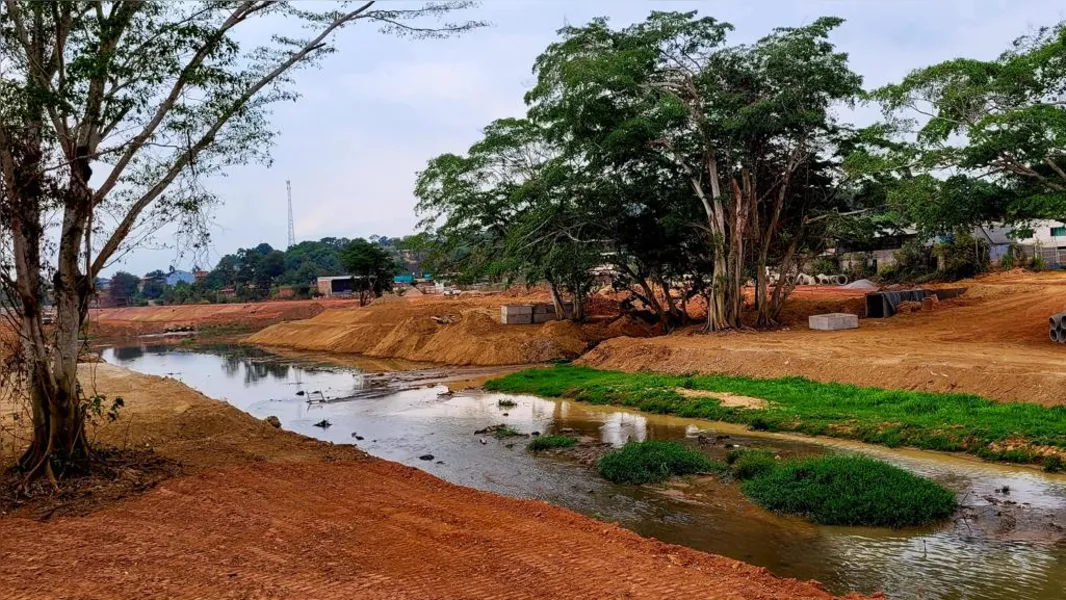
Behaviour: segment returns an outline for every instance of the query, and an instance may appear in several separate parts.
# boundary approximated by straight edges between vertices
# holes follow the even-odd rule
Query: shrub
[[[601,475],[614,483],[634,484],[638,485],[663,481],[673,476],[689,475],[704,472],[723,472],[723,466],[711,460],[700,453],[677,442],[657,441],[630,442],[621,449],[610,453],[601,458],[598,469]]]
[[[932,481],[879,461],[861,456],[834,455],[830,456],[781,462],[763,473],[740,484],[742,491],[756,502],[769,510],[802,516],[816,523],[828,525],[859,525],[897,528],[927,524],[945,519],[952,515],[956,506],[955,494]]]
[[[535,452],[558,448],[566,448],[575,446],[577,442],[575,438],[568,436],[562,436],[554,435],[540,437],[533,440],[528,444],[527,449],[531,451]]]
[[[841,273],[840,261],[836,257],[830,256],[819,256],[813,260],[807,265],[806,272],[812,275],[824,274],[827,275],[835,275]]]
[[[1054,456],[1049,456],[1044,459],[1043,466],[1044,470],[1049,473],[1059,473],[1066,470],[1066,462],[1060,456],[1052,455]]]
[[[990,263],[990,250],[987,242],[977,238],[968,233],[960,233],[955,235],[950,243],[938,244],[933,251],[940,261],[939,276],[945,279],[954,280],[969,278],[988,271]]]
[[[1047,267],[1046,262],[1041,254],[1038,249],[1037,251],[1031,259],[1029,265],[1030,269],[1034,271],[1044,271]]]
[[[768,451],[760,449],[741,449],[731,451],[727,457],[727,462],[730,466],[732,475],[739,480],[749,480],[767,474],[778,466],[778,461],[773,454]]]

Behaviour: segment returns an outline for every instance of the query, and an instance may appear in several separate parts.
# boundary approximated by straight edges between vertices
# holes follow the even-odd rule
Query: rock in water
[[[324,419],[323,420],[319,422],[314,424],[314,426],[319,427],[324,429],[329,427],[332,425],[331,424],[328,420]]]
[[[276,416],[271,415],[266,418],[265,422],[276,428],[280,428],[281,424],[280,419]]]
[[[430,461],[434,459],[434,455],[430,454],[426,454],[419,456],[419,459],[425,461]]]

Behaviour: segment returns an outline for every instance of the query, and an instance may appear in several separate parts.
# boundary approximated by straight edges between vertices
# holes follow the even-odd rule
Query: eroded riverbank
[[[835,592],[885,590],[892,598],[1058,599],[1066,582],[1066,551],[1054,526],[1066,522],[1066,480],[1029,469],[997,465],[929,452],[891,450],[838,441],[829,442],[837,448],[865,452],[935,479],[956,490],[970,511],[939,527],[913,531],[817,527],[796,519],[776,516],[751,506],[732,487],[697,480],[660,487],[615,486],[599,479],[591,469],[573,461],[533,456],[523,450],[524,442],[472,435],[475,430],[503,422],[523,432],[568,430],[618,446],[629,440],[664,439],[729,436],[729,444],[769,447],[784,454],[825,452],[825,441],[755,433],[737,427],[694,420],[639,414],[624,410],[522,396],[514,407],[500,407],[501,395],[467,392],[442,396],[443,386],[395,392],[374,384],[374,377],[357,370],[310,364],[294,359],[278,359],[256,350],[244,350],[245,355],[180,351],[170,348],[140,347],[104,352],[105,359],[146,373],[170,374],[213,397],[222,398],[260,418],[275,415],[287,429],[338,443],[355,443],[372,454],[415,466],[453,482],[518,497],[543,499],[598,518],[613,521],[641,534],[766,566],[777,575],[820,580]],[[317,390],[328,403],[307,396]],[[314,426],[323,420],[331,422],[327,429]],[[374,388],[385,394],[366,394]]]

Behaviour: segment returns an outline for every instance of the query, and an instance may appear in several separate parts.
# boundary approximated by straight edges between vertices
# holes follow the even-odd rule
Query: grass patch
[[[659,441],[648,441],[644,442],[630,442],[621,449],[610,453],[601,458],[598,467],[599,473],[605,478],[615,483],[640,485],[661,482],[671,477],[707,472],[719,473],[725,471],[724,466],[677,442]]]
[[[1041,458],[1031,449],[1039,445],[1066,448],[1066,406],[1048,407],[1025,403],[996,403],[976,395],[894,390],[813,381],[799,377],[767,379],[727,376],[676,376],[647,373],[627,373],[597,370],[582,366],[560,365],[550,368],[529,369],[487,382],[485,387],[494,391],[572,398],[590,403],[623,405],[651,412],[740,423],[757,430],[789,431],[854,439],[893,447],[904,445],[933,450],[970,452],[986,459],[1015,462],[1038,462]],[[770,403],[764,410],[724,406],[716,398],[681,395],[677,388],[730,393],[764,399]]]
[[[754,501],[769,510],[802,516],[816,523],[828,525],[859,525],[895,528],[928,524],[951,517],[956,507],[955,494],[934,482],[877,460],[862,456],[838,455],[804,459],[764,462],[765,458],[756,451],[744,454],[733,463],[733,473],[741,481],[741,490]],[[738,466],[749,466],[758,463],[759,469],[739,472]]]
[[[527,446],[528,450],[535,452],[559,448],[566,448],[575,446],[577,443],[577,439],[569,436],[554,435],[549,436],[544,436],[533,439]]]

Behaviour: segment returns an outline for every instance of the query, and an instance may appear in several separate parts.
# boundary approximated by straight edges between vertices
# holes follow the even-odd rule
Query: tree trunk
[[[572,295],[573,309],[572,320],[579,323],[585,321],[585,294],[575,293]]]
[[[562,302],[557,283],[551,277],[546,280],[549,284],[550,293],[554,311],[557,320],[564,320],[568,318],[567,316]]]

